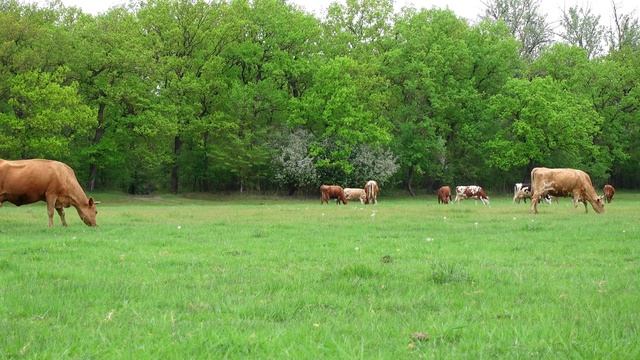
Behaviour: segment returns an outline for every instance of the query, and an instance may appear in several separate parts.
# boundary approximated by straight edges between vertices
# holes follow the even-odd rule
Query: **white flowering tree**
[[[398,171],[399,167],[396,156],[390,150],[381,148],[373,148],[365,144],[357,147],[353,154],[351,162],[353,166],[352,181],[358,184],[363,184],[368,180],[374,180],[380,184],[384,184]]]
[[[299,129],[287,135],[277,149],[276,155],[273,160],[276,172],[276,181],[282,186],[288,189],[289,195],[293,195],[297,189],[317,184],[318,177],[313,157],[309,153],[309,147],[313,139],[313,135],[305,130]]]

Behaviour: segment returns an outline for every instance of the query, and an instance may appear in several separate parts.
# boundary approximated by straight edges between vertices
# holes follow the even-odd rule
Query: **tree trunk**
[[[204,191],[209,192],[211,187],[210,185],[209,174],[209,157],[208,159],[209,147],[208,145],[209,141],[209,137],[210,135],[208,131],[205,133],[203,137],[204,151],[204,164],[203,169],[204,187]]]
[[[174,139],[174,156],[175,160],[171,172],[171,183],[170,192],[177,193],[179,189],[179,158],[180,152],[182,145],[182,141],[179,135],[176,135]]]
[[[414,175],[414,168],[412,165],[409,169],[406,180],[407,188],[409,192],[412,197],[415,197],[415,193],[412,187],[412,183]]]
[[[98,124],[97,128],[96,128],[92,144],[94,146],[98,144],[103,136],[105,132],[105,123],[104,116],[106,104],[100,102],[97,116]],[[92,159],[90,165],[89,174],[88,191],[93,191],[95,188],[95,184],[97,176],[97,164],[95,159]]]

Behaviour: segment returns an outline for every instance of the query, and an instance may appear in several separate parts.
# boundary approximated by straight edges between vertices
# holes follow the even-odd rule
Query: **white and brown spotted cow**
[[[454,201],[457,203],[461,200],[471,198],[481,200],[484,205],[489,205],[489,199],[482,187],[475,185],[470,185],[468,186],[456,186],[456,196]]]
[[[520,200],[523,200],[526,204],[526,200],[532,198],[532,188],[530,183],[514,183],[514,193],[513,202],[520,203]],[[551,194],[548,194],[543,198],[546,203],[551,204],[552,202],[552,198]]]
[[[523,200],[526,204],[526,199],[531,199],[531,184],[527,183],[516,183],[514,186],[514,191],[513,202],[521,203],[520,202],[520,200]]]

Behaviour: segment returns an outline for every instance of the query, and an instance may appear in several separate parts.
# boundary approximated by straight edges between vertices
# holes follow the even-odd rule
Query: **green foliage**
[[[618,13],[619,23],[608,34],[617,36],[609,53],[596,58],[594,41],[581,42],[581,21],[595,26],[596,19],[585,11],[565,20],[571,44],[547,46],[546,24],[538,12],[537,3],[517,0],[487,2],[487,19],[471,25],[448,10],[406,8],[395,14],[390,0],[350,0],[328,6],[326,18],[318,19],[284,0],[237,0],[218,2],[179,0],[155,0],[117,7],[95,17],[56,2],[43,7],[11,0],[0,0],[0,156],[5,158],[46,157],[68,161],[89,188],[116,188],[138,193],[159,189],[175,191],[272,190],[323,181],[356,187],[364,179],[374,178],[389,185],[403,184],[409,190],[474,182],[489,188],[504,188],[509,182],[525,180],[531,165],[574,166],[590,171],[594,179],[631,187],[640,186],[640,127],[638,120],[640,54],[634,44],[636,18]],[[305,154],[298,154],[310,168],[308,177],[294,171],[299,185],[284,184],[292,179],[283,173],[281,136],[299,130],[310,135]]]
[[[24,72],[13,77],[9,88],[8,105],[10,112],[2,114],[0,121],[1,134],[0,139],[0,154],[19,154],[24,158],[40,158],[69,159],[73,146],[73,142],[79,138],[87,135],[95,120],[89,107],[83,104],[78,94],[77,83],[64,85],[62,81],[65,69],[61,68],[54,73],[46,73],[34,71]]]
[[[516,168],[524,168],[541,165],[552,167],[568,167],[586,169],[597,179],[603,178],[611,160],[607,153],[595,143],[595,139],[601,132],[602,119],[587,100],[564,90],[559,83],[548,77],[531,80],[512,80],[506,85],[503,93],[493,97],[490,102],[490,116],[497,120],[496,136],[486,143],[490,166],[506,171]]]

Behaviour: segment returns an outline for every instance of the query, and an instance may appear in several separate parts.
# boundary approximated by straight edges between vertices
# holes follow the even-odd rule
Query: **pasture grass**
[[[640,359],[640,194],[621,193],[602,215],[573,208],[569,199],[540,207],[540,215],[529,215],[529,205],[511,203],[510,197],[493,198],[489,208],[468,199],[460,204],[438,205],[434,197],[381,199],[377,206],[364,206],[352,201],[348,206],[320,205],[318,200],[290,200],[282,198],[178,197],[169,195],[133,198],[115,194],[99,194],[98,228],[85,227],[72,209],[67,210],[68,227],[48,228],[44,203],[17,208],[7,204],[0,209],[0,358],[164,359],[169,358],[282,358],[307,359],[340,358],[384,359],[401,358],[551,358]]]

